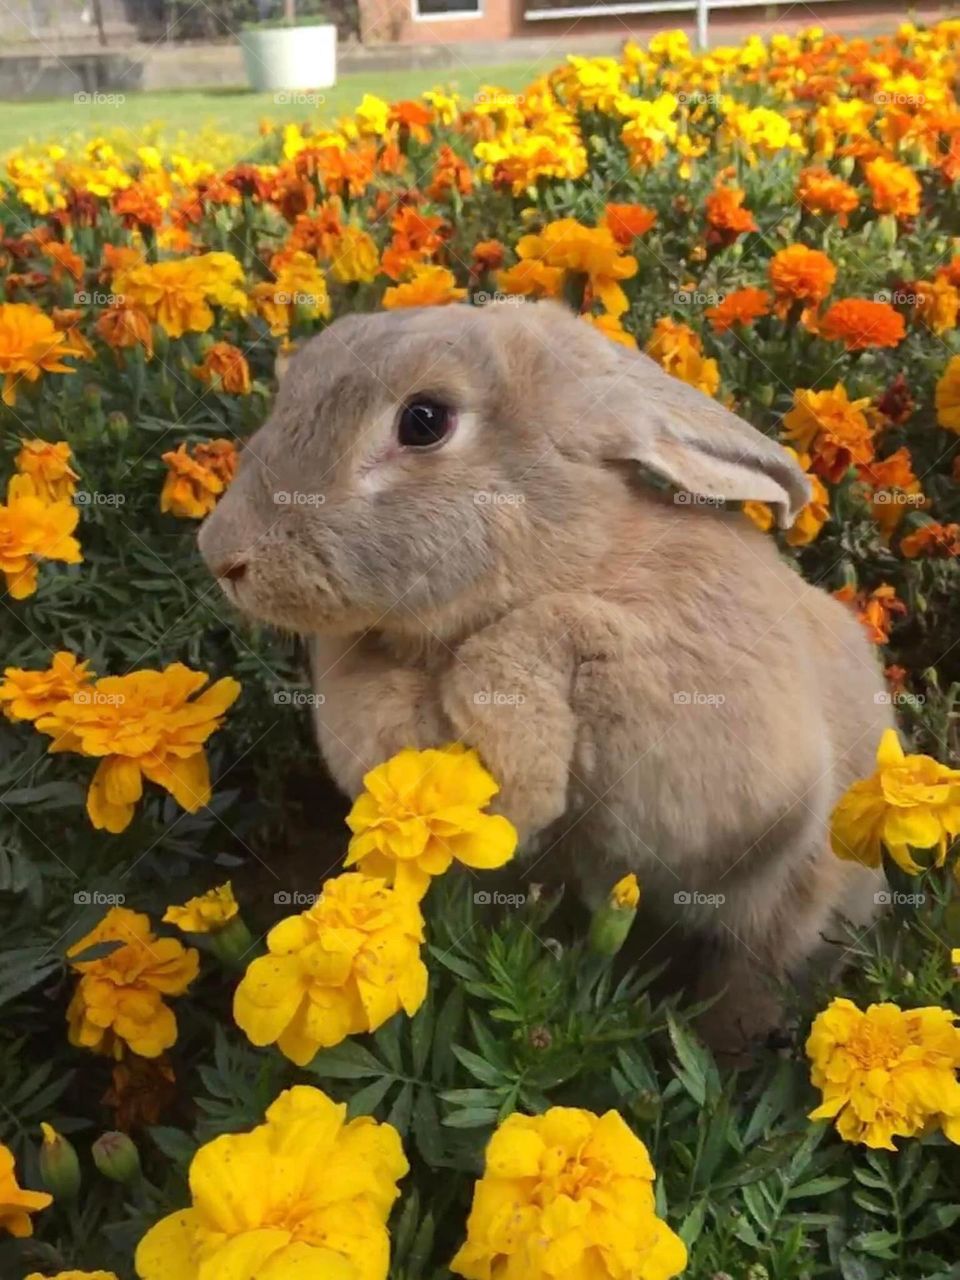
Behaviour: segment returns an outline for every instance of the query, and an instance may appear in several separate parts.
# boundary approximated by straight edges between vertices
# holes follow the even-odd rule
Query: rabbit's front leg
[[[438,702],[436,676],[415,668],[402,666],[381,651],[368,636],[344,637],[313,636],[310,641],[310,666],[312,683],[318,697],[314,710],[315,729],[323,757],[336,783],[352,798],[362,791],[364,774],[403,748],[437,747],[455,736]]]
[[[457,738],[476,748],[501,788],[494,806],[516,825],[522,842],[554,823],[567,811],[571,764],[576,746],[578,724],[571,702],[571,689],[578,666],[615,642],[617,631],[615,611],[588,594],[560,593],[547,595],[474,634],[459,647],[454,661],[440,679],[441,703]]]

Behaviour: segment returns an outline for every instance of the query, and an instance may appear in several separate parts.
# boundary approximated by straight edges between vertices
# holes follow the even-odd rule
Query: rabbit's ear
[[[603,398],[612,426],[612,437],[605,440],[605,461],[634,460],[688,493],[726,500],[763,501],[775,508],[780,527],[788,528],[811,496],[808,478],[786,450],[714,400],[663,371],[650,357],[623,353],[622,378],[613,381]]]

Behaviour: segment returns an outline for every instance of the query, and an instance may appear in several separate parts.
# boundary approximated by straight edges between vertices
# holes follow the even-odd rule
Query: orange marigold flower
[[[108,345],[116,350],[138,346],[143,346],[148,359],[153,357],[153,333],[151,321],[145,311],[135,307],[117,306],[104,311],[96,320],[95,329],[99,337]]]
[[[67,335],[57,330],[51,318],[31,303],[0,303],[0,371],[4,376],[2,402],[11,407],[16,403],[16,386],[22,379],[32,383],[38,380],[42,372],[75,373],[74,369],[63,363],[64,358],[81,354]]]
[[[473,189],[473,173],[468,163],[460,157],[456,153],[448,144],[442,144],[438,151],[432,178],[426,192],[431,200],[442,200],[453,190],[462,196],[469,195]]]
[[[895,618],[907,615],[907,605],[897,597],[894,586],[883,583],[871,592],[862,591],[858,592],[849,584],[833,592],[835,598],[850,605],[854,608],[872,643],[879,645],[889,643],[891,627]]]
[[[51,312],[51,318],[56,329],[65,335],[69,343],[75,350],[78,358],[87,359],[93,359],[97,356],[92,345],[80,329],[80,323],[84,318],[84,314],[80,309],[72,308],[60,308],[54,307]]]
[[[472,256],[475,269],[478,274],[499,269],[503,263],[506,251],[502,243],[497,240],[485,240],[477,243],[474,247]]]
[[[777,314],[784,316],[794,302],[818,304],[828,295],[836,278],[837,268],[826,254],[801,244],[794,244],[774,254],[768,268],[770,280],[778,300]]]
[[[903,538],[900,543],[901,554],[908,559],[923,557],[940,557],[944,558],[960,556],[960,523],[943,524],[931,522],[923,525]]]
[[[864,464],[859,467],[860,478],[871,487],[872,516],[888,539],[909,509],[918,509],[926,505],[919,480],[913,471],[910,453],[906,447],[902,447],[885,459]]]
[[[71,467],[72,453],[70,445],[66,441],[53,442],[37,439],[21,439],[21,448],[14,460],[17,471],[31,478],[37,496],[48,503],[69,499],[73,496],[79,476]]]
[[[154,936],[147,916],[122,907],[113,907],[93,930],[67,949],[73,969],[81,975],[67,1011],[70,1044],[122,1059],[126,1045],[140,1057],[155,1058],[175,1043],[178,1034],[175,1016],[162,997],[182,995],[200,970],[198,951],[183,946],[178,939]],[[122,944],[96,960],[74,959],[102,942],[118,942]]]
[[[797,388],[794,393],[794,406],[784,417],[785,434],[802,452],[811,455],[813,472],[834,483],[838,482],[850,465],[868,463],[873,459],[873,432],[863,410],[870,405],[869,397],[850,402],[844,385],[837,383],[834,388],[818,392],[811,389]]]
[[[232,441],[224,438],[217,438],[207,442],[201,442],[194,446],[193,454],[196,460],[215,474],[223,483],[225,488],[231,483],[235,475],[238,458],[236,446]]]
[[[712,397],[719,387],[720,378],[716,361],[711,358],[704,358],[699,337],[690,327],[669,317],[661,317],[656,323],[646,346],[646,353],[667,372]]]
[[[46,1209],[53,1203],[53,1197],[48,1193],[23,1189],[18,1185],[13,1154],[5,1145],[0,1144],[0,1230],[16,1238],[26,1238],[33,1235],[33,1227],[30,1214]]]
[[[538,298],[549,297],[559,297],[562,293],[564,281],[564,272],[562,268],[546,266],[540,259],[525,259],[497,274],[498,288],[505,294]]]
[[[162,455],[163,461],[167,463],[169,471],[163,486],[160,502],[161,511],[182,518],[202,519],[214,509],[217,499],[227,486],[219,472],[189,453],[186,444],[181,444],[176,451],[170,451]]]
[[[829,494],[819,476],[809,473],[810,459],[806,454],[799,454],[789,446],[785,446],[786,450],[806,473],[810,486],[810,499],[799,512],[793,524],[784,537],[790,546],[804,546],[814,542],[830,516]],[[773,512],[767,503],[751,500],[743,503],[742,511],[761,532],[768,532],[774,525]]]
[[[960,293],[944,276],[939,276],[933,281],[917,281],[913,286],[913,291],[916,298],[915,311],[921,322],[935,334],[940,335],[956,326],[960,304]]]
[[[384,309],[434,305],[443,305],[462,300],[466,295],[466,290],[457,287],[453,273],[445,267],[430,265],[422,265],[415,268],[411,281],[386,289],[382,302]]]
[[[81,512],[69,501],[47,502],[37,494],[33,480],[27,475],[17,475],[10,479],[6,504],[0,504],[0,572],[5,576],[7,589],[13,599],[24,599],[36,592],[38,559],[48,559],[77,564],[82,558],[79,544],[73,535]]]
[[[581,316],[581,319],[593,326],[610,339],[635,351],[637,346],[635,337],[623,328],[620,318],[607,313],[596,315],[587,313]]]
[[[196,366],[193,371],[195,376],[206,385],[212,385],[218,389],[233,394],[249,394],[251,387],[251,380],[249,366],[244,354],[235,346],[227,342],[216,342],[208,349],[200,365]]]
[[[80,662],[70,651],[59,651],[53,655],[50,667],[45,670],[33,670],[11,667],[5,668],[0,686],[0,707],[7,718],[13,721],[34,721],[43,715],[50,713],[59,702],[73,697],[76,692],[88,685],[95,677],[86,661]]]
[[[920,209],[921,185],[912,169],[895,161],[877,157],[865,166],[865,176],[871,189],[874,207],[880,214],[891,214],[900,219],[916,216]]]
[[[772,304],[772,298],[768,291],[754,287],[746,287],[727,294],[721,302],[705,311],[705,315],[715,333],[724,333],[736,324],[747,326],[762,316],[769,314]]]
[[[628,248],[634,239],[647,233],[653,226],[657,219],[656,211],[642,204],[628,204],[606,203],[603,222],[610,230],[617,243]]]
[[[798,201],[805,210],[816,217],[835,216],[840,226],[845,227],[848,222],[848,215],[858,207],[859,199],[857,192],[850,184],[821,167],[810,167],[801,171],[797,181],[796,194]]]
[[[751,211],[742,207],[746,192],[738,187],[718,186],[706,199],[705,204],[707,221],[712,231],[712,238],[724,245],[733,243],[739,235],[759,230]]]
[[[848,351],[862,350],[873,347],[896,347],[905,337],[905,325],[903,317],[888,303],[852,298],[842,300],[832,304],[824,316],[820,329],[821,335],[828,340],[843,341]]]
[[[63,242],[51,241],[44,245],[44,253],[54,264],[52,279],[57,282],[65,275],[70,276],[75,282],[79,283],[83,277],[85,266],[83,258]]]

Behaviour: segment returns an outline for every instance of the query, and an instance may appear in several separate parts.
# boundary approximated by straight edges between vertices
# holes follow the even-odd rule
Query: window
[[[481,0],[412,0],[414,20],[458,19],[480,17],[482,13]]]

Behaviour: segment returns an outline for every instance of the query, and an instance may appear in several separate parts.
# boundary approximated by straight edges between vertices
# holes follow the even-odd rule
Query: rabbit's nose
[[[221,563],[217,568],[214,575],[219,579],[237,582],[243,578],[246,572],[247,566],[246,562],[241,559],[235,559]]]

